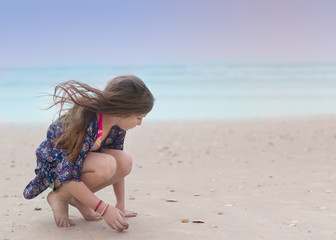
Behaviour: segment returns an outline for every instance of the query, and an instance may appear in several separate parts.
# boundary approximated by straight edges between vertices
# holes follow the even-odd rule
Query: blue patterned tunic
[[[81,151],[76,161],[72,163],[66,160],[64,150],[57,147],[55,144],[56,139],[62,134],[62,127],[60,118],[49,126],[47,133],[47,137],[36,150],[37,162],[37,166],[35,170],[36,177],[28,184],[24,190],[23,194],[26,199],[30,199],[34,198],[48,188],[55,179],[61,184],[70,181],[81,181],[80,177],[84,161],[92,146],[96,140],[98,129],[98,120],[96,119],[91,121],[86,131]],[[123,150],[124,140],[127,131],[122,130],[119,126],[116,125],[112,127],[108,136],[102,143],[100,149],[94,152],[99,152],[105,149],[114,149]]]

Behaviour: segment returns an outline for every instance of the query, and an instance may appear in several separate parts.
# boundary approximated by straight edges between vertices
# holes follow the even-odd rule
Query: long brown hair
[[[61,119],[63,133],[55,142],[60,148],[65,149],[65,153],[68,154],[68,161],[75,162],[81,150],[87,128],[89,124],[95,117],[98,112],[114,115],[120,117],[128,117],[134,115],[146,114],[151,111],[155,100],[152,94],[145,84],[140,78],[130,75],[117,77],[109,81],[103,91],[92,87],[81,82],[72,80],[61,83],[56,86],[53,96],[54,102],[51,107],[58,105],[60,107],[59,111],[59,115]]]

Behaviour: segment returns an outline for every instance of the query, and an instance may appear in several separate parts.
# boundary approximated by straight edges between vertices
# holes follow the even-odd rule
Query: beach
[[[33,200],[25,200],[22,195],[23,188],[34,177],[35,159],[35,150],[45,137],[47,125],[30,125],[2,124],[1,129],[1,140],[0,160],[2,166],[0,192],[0,239],[88,239],[92,240],[103,239],[236,239],[244,240],[269,239],[336,239],[335,217],[336,181],[335,161],[336,157],[336,116],[310,116],[312,117],[266,118],[238,120],[205,120],[193,121],[145,122],[142,126],[128,132],[125,143],[125,150],[133,156],[133,171],[126,179],[126,209],[138,212],[138,216],[128,220],[130,226],[127,231],[119,233],[108,227],[104,221],[94,222],[86,222],[77,210],[70,206],[70,216],[77,224],[72,228],[57,228],[54,222],[51,209],[46,200],[49,189]],[[112,187],[96,193],[100,198],[112,204],[115,200]]]

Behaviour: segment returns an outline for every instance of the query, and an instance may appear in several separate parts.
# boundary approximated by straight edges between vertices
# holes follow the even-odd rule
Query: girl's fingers
[[[110,226],[115,230],[119,232],[123,230],[120,230],[116,224],[111,224]]]
[[[118,219],[118,222],[123,229],[128,229],[129,225],[126,221],[119,221]]]
[[[118,222],[124,229],[128,229],[129,225],[126,221],[125,218],[120,218],[119,217]]]
[[[116,226],[116,230],[118,231],[122,231],[126,229],[125,226],[123,226],[118,220],[114,225]]]
[[[120,214],[119,214],[116,224],[119,228],[125,230],[123,229],[128,229],[129,225],[126,221],[126,219]]]
[[[122,211],[117,208],[115,209],[117,209],[120,216],[125,220],[126,220]]]
[[[108,225],[115,230],[120,232],[126,229],[128,229],[129,225],[124,217],[122,213],[118,208],[114,218],[110,223],[108,220]]]

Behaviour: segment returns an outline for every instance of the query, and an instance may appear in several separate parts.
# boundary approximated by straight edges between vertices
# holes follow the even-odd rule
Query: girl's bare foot
[[[116,207],[118,209],[123,213],[125,218],[127,218],[136,217],[137,215],[137,213],[132,211],[129,211],[121,207],[119,207],[121,206],[117,204]]]
[[[58,227],[68,227],[73,226],[76,224],[69,218],[68,213],[68,202],[65,200],[59,197],[58,196],[56,192],[50,192],[47,197],[47,200],[53,211],[53,214],[55,222]]]
[[[93,210],[77,200],[78,199],[72,198],[71,197],[70,204],[78,209],[84,218],[85,220],[90,221],[99,221],[101,218],[99,214],[94,212]]]
[[[123,213],[124,213],[124,217],[129,218],[138,216],[137,215],[137,213],[132,211],[124,210]]]

